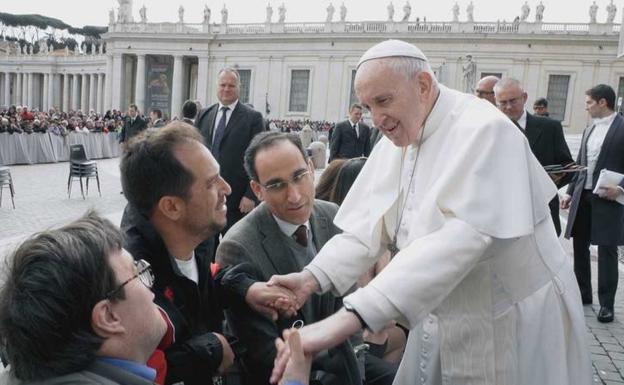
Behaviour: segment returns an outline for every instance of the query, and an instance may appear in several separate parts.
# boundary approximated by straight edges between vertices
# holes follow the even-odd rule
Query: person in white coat
[[[338,344],[360,328],[378,331],[394,319],[410,329],[408,344],[394,384],[584,385],[590,383],[592,373],[580,294],[570,262],[556,236],[547,204],[558,190],[532,154],[525,136],[491,104],[439,85],[424,54],[414,45],[391,39],[369,49],[359,61],[355,81],[356,94],[385,137],[378,143],[335,218],[335,224],[345,232],[332,238],[302,272],[271,278],[269,284],[290,288],[301,303],[310,293],[332,291],[340,295],[347,293],[358,278],[388,249],[394,255],[389,265],[367,285],[344,298],[344,308],[327,319],[300,329],[304,350],[310,354]],[[289,359],[288,344],[281,344],[272,379],[278,381]]]

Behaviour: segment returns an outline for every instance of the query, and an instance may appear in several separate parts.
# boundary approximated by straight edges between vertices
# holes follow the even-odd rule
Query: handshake
[[[252,309],[269,317],[274,321],[281,317],[289,318],[295,316],[297,312],[307,300],[310,295],[319,289],[318,283],[312,274],[305,270],[298,273],[293,273],[286,275],[274,276],[267,282],[254,282],[248,289],[245,295],[245,301]]]

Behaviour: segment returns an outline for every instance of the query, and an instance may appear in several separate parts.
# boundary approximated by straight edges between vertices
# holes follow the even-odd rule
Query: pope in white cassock
[[[315,291],[345,294],[387,249],[396,253],[388,266],[366,286],[343,298],[345,307],[331,317],[300,329],[304,350],[313,353],[338,344],[363,326],[377,332],[393,319],[411,329],[407,347],[394,384],[588,385],[592,374],[580,294],[571,265],[556,236],[547,204],[558,190],[533,155],[526,139],[510,120],[489,103],[439,85],[423,53],[413,45],[391,39],[373,46],[359,59],[354,88],[360,101],[371,113],[374,124],[386,136],[378,143],[334,220],[344,233],[333,237],[302,272],[272,278],[270,282],[292,289],[300,303]],[[282,343],[272,379],[280,377],[288,359],[289,351]]]

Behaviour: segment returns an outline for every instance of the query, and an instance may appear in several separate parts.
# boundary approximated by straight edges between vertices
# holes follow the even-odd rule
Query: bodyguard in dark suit
[[[198,115],[195,124],[205,138],[205,143],[219,163],[222,176],[231,187],[232,192],[227,201],[227,225],[223,232],[223,234],[247,213],[253,209],[256,201],[243,166],[243,157],[245,150],[253,137],[264,129],[263,117],[260,113],[239,102],[240,86],[240,78],[238,72],[232,68],[225,68],[218,73],[218,90],[217,95],[219,102],[201,111]]]
[[[331,136],[330,145],[330,153],[329,162],[335,159],[340,158],[348,159],[363,156],[368,157],[371,151],[370,132],[370,128],[361,121],[362,113],[362,107],[358,104],[353,104],[350,108],[349,115],[349,119],[341,122],[337,123]]]
[[[341,231],[332,222],[338,208],[335,204],[314,199],[313,167],[298,137],[282,133],[270,132],[258,135],[251,143],[246,154],[246,168],[252,179],[251,184],[254,191],[263,203],[229,230],[218,247],[216,261],[221,266],[245,266],[256,281],[267,281],[274,275],[301,271],[331,237]],[[247,348],[246,365],[250,376],[247,383],[261,385],[268,384],[276,353],[274,341],[298,319],[306,324],[316,322],[336,312],[342,305],[341,299],[328,293],[323,295],[313,295],[294,316],[274,321],[254,311],[245,305],[230,304],[230,309],[226,312],[229,325],[234,333]],[[344,343],[327,353],[321,353],[313,366],[324,379],[323,384],[362,384],[350,343]],[[368,384],[391,384],[396,368],[385,362],[377,366],[377,374],[367,372]],[[226,276],[221,283],[244,297],[251,286],[238,279],[234,280]]]
[[[138,114],[138,108],[134,103],[129,105],[128,113],[121,131],[119,137],[119,142],[123,144],[136,135],[145,129],[146,129],[147,125],[146,121],[141,118]]]
[[[590,256],[590,244],[598,245],[598,296],[601,308],[598,314],[598,321],[610,323],[613,319],[613,309],[618,280],[618,262],[617,245],[624,245],[624,206],[614,201],[624,194],[624,180],[617,185],[608,186],[600,190],[598,194],[593,193],[597,183],[601,170],[608,170],[624,174],[624,118],[614,112],[615,94],[612,88],[606,85],[597,85],[586,92],[586,109],[594,120],[592,125],[585,129],[576,163],[587,167],[586,171],[577,174],[569,186],[566,195],[562,198],[561,207],[570,209],[567,226],[565,234],[566,238],[573,237],[574,257],[574,268],[584,304],[592,304]]]
[[[572,164],[573,159],[565,139],[561,123],[555,120],[529,114],[524,107],[527,100],[527,94],[516,79],[506,78],[497,82],[494,88],[498,108],[504,113],[521,129],[528,139],[531,150],[542,166]],[[557,235],[561,235],[561,228],[559,214],[559,199],[556,195],[549,204],[553,221]],[[570,181],[572,174],[550,175],[559,189]]]

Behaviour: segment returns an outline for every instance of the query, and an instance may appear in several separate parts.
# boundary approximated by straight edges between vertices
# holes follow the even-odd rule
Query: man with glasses
[[[226,225],[226,198],[230,193],[230,187],[219,174],[219,165],[203,143],[202,137],[195,128],[183,122],[175,121],[157,131],[148,131],[146,135],[130,142],[120,164],[122,186],[129,203],[122,219],[125,247],[138,259],[143,258],[154,266],[156,302],[166,311],[175,332],[175,342],[165,350],[167,365],[167,385],[183,381],[185,385],[204,384],[213,376],[225,373],[234,361],[234,351],[222,333],[223,307],[227,302],[217,293],[212,277],[211,264],[212,256],[195,251],[199,244],[217,234]],[[265,303],[264,297],[255,297],[257,293],[265,293],[263,284],[251,285],[247,298],[252,303]],[[274,299],[281,298],[279,289],[273,287],[272,291],[278,294]]]
[[[555,120],[530,114],[526,111],[525,106],[528,96],[517,79],[510,78],[502,78],[494,87],[496,102],[500,110],[511,119],[514,124],[519,128],[528,139],[531,150],[542,166],[553,165],[568,165],[574,162],[564,136],[562,127],[560,122]],[[561,235],[561,228],[559,216],[559,198],[557,194],[549,203],[552,218],[557,236]],[[566,174],[549,174],[559,189],[569,183],[573,174],[569,173]]]
[[[149,264],[144,261],[134,261],[131,255],[122,248],[122,238],[118,229],[110,222],[92,212],[64,227],[39,233],[25,241],[9,259],[9,269],[0,296],[0,341],[11,369],[0,376],[0,384],[90,384],[149,385],[154,383],[156,371],[145,365],[159,344],[167,329],[166,323],[154,301],[154,294],[149,290],[154,280]]]
[[[245,168],[251,180],[251,188],[262,203],[227,232],[217,250],[216,261],[221,265],[243,265],[258,281],[265,281],[275,274],[284,274],[299,271],[314,258],[318,250],[334,235],[340,231],[332,222],[337,210],[336,204],[314,199],[313,166],[297,136],[284,133],[268,132],[257,135],[250,144],[245,154]],[[341,299],[329,293],[324,295],[313,295],[294,317],[285,317],[279,320],[272,320],[254,311],[247,306],[232,306],[226,313],[229,325],[248,351],[245,361],[250,376],[246,379],[249,384],[268,384],[276,352],[274,341],[295,322],[312,323],[331,315],[341,307]],[[346,342],[316,362],[322,369],[318,375],[324,378],[323,383],[355,384],[361,381],[351,346]],[[370,383],[390,384],[394,376],[394,369],[390,364],[377,367],[379,373],[369,375]],[[234,282],[226,277],[221,284],[233,287],[241,296],[245,295],[246,287],[244,283]]]
[[[496,83],[500,80],[498,77],[491,75],[484,77],[480,79],[478,83],[475,91],[475,95],[480,98],[488,101],[494,105],[496,105],[495,93],[493,89]]]

